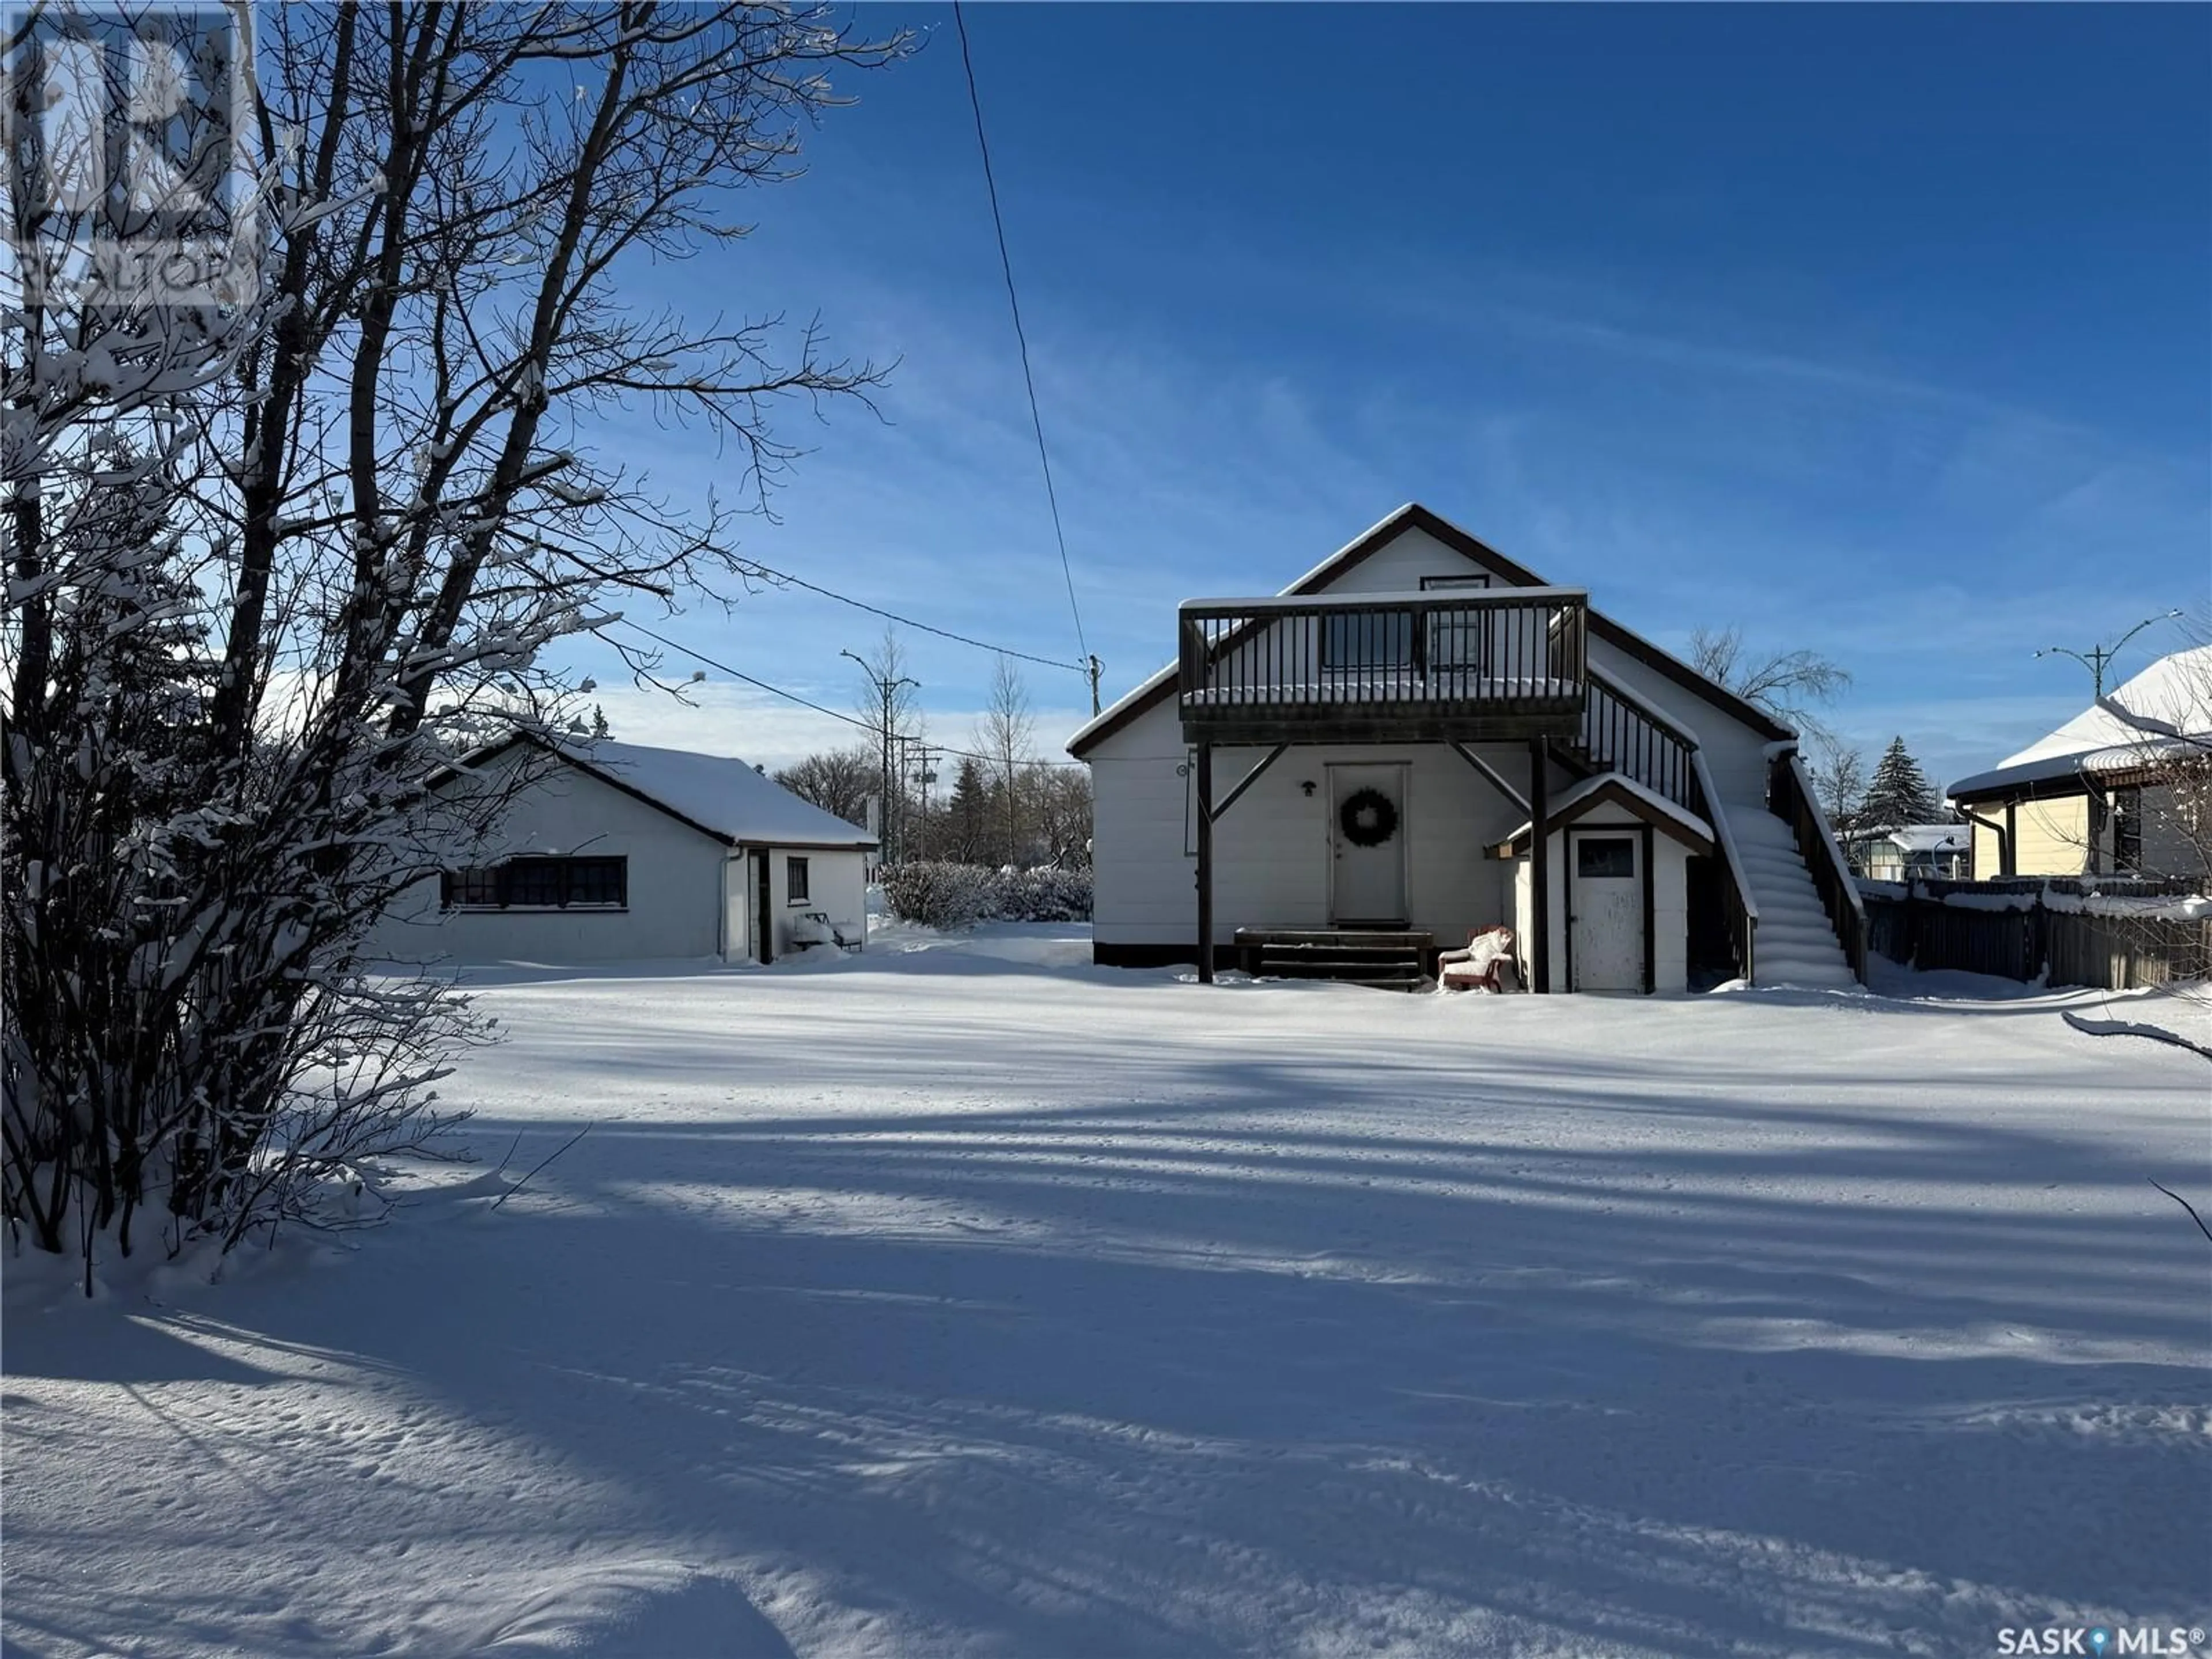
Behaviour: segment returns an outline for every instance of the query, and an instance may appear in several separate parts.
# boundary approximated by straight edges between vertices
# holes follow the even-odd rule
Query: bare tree
[[[452,5],[400,3],[380,8],[308,4],[257,10],[264,38],[234,55],[256,97],[194,104],[182,125],[239,139],[253,186],[224,225],[196,187],[196,234],[221,230],[246,252],[197,300],[128,289],[98,257],[137,198],[48,187],[124,143],[129,87],[58,156],[52,122],[12,125],[0,388],[12,574],[3,612],[9,677],[4,830],[6,1215],[50,1250],[109,1233],[127,1250],[132,1208],[159,1197],[171,1246],[209,1232],[232,1244],[323,1174],[421,1124],[441,1045],[470,1032],[429,990],[397,994],[364,971],[367,929],[398,890],[439,868],[496,817],[503,797],[453,763],[495,727],[562,730],[578,709],[542,651],[641,600],[672,604],[732,569],[735,514],[761,511],[793,452],[771,425],[779,404],[866,397],[877,371],[826,356],[817,328],[635,307],[623,299],[630,272],[742,237],[742,191],[795,176],[799,132],[836,103],[828,75],[890,62],[906,42],[864,39],[828,7]],[[736,455],[736,499],[685,519],[588,448],[594,422],[625,411],[702,425]],[[9,22],[6,103],[18,112],[51,104],[38,7]],[[612,637],[638,673],[656,663]]]
[[[850,823],[866,825],[868,800],[879,786],[878,756],[864,746],[848,750],[813,755],[774,775],[776,782],[814,805]]]
[[[991,757],[1000,770],[999,786],[1003,789],[1006,819],[1004,862],[1012,866],[1021,861],[1019,773],[1033,746],[1034,722],[1027,691],[1019,672],[1007,657],[998,657],[987,708],[976,731],[977,749]]]
[[[1732,626],[1717,632],[1701,627],[1692,631],[1689,642],[1689,659],[1693,668],[1737,696],[1766,710],[1807,737],[1833,743],[1833,734],[1813,712],[1813,707],[1830,704],[1852,684],[1850,672],[1829,659],[1808,649],[1759,654],[1746,648],[1740,629]]]
[[[1039,763],[1029,767],[1024,784],[1043,863],[1060,869],[1081,869],[1089,867],[1092,823],[1092,799],[1089,770],[1086,767],[1054,766]]]
[[[1863,760],[1859,751],[1834,740],[1819,739],[1808,773],[1816,796],[1832,828],[1839,835],[1849,835],[1857,827],[1865,804],[1867,787]]]

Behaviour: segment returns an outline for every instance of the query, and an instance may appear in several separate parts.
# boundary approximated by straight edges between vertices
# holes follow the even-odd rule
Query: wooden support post
[[[1202,742],[1197,746],[1195,783],[1196,804],[1198,968],[1200,983],[1214,983],[1213,903],[1213,859],[1212,744]]]
[[[1533,738],[1530,741],[1531,884],[1531,918],[1534,938],[1530,945],[1531,989],[1542,994],[1550,992],[1550,861],[1548,846],[1548,746],[1544,739]]]

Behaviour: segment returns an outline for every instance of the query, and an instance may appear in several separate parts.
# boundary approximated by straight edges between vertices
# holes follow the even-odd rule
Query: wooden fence
[[[1909,884],[1862,884],[1861,893],[1868,921],[1869,948],[1890,960],[1927,969],[1960,969],[2026,981],[2043,976],[2049,985],[2129,989],[2212,976],[2212,918],[2189,919],[2102,914],[2048,905],[2047,895],[2081,896],[2085,887],[2108,896],[2184,896],[2196,890],[2187,882],[2119,883],[2110,880],[2012,878],[1989,882],[1915,881]],[[1984,896],[2028,901],[2017,908],[1992,908],[1972,901]]]

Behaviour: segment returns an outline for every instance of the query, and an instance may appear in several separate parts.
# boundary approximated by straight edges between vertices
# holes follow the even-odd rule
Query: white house
[[[1966,878],[1969,875],[1972,856],[1970,826],[1960,824],[1923,824],[1856,834],[1848,838],[1845,853],[1854,870],[1870,879],[1896,882],[1912,878],[1947,879]]]
[[[434,787],[512,788],[492,845],[410,888],[378,927],[373,953],[390,960],[565,963],[700,957],[768,963],[807,942],[861,941],[866,924],[865,864],[875,838],[793,794],[742,760],[608,741],[554,744],[520,734],[471,756]]]
[[[1790,730],[1598,611],[1583,590],[1553,586],[1434,514],[1410,504],[1272,596],[1186,601],[1178,610],[1178,659],[1083,727],[1068,748],[1091,767],[1094,787],[1094,955],[1103,964],[1196,962],[1204,978],[1224,950],[1249,969],[1404,984],[1478,928],[1514,926],[1534,989],[1678,990],[1698,976],[1851,984],[1863,962],[1864,918],[1840,853],[1805,781]]]

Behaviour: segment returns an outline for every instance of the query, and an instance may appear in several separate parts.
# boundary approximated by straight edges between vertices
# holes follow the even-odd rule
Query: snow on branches
[[[185,222],[228,285],[187,297],[115,281],[113,202],[59,188],[12,191],[0,288],[0,480],[8,486],[3,850],[6,1045],[0,1052],[0,1180],[10,1227],[50,1251],[214,1236],[227,1246],[299,1209],[315,1183],[434,1127],[441,1054],[481,1035],[449,988],[382,976],[364,953],[370,927],[401,890],[454,862],[495,823],[506,793],[453,763],[501,729],[557,730],[577,710],[545,647],[605,624],[638,596],[672,600],[732,571],[731,516],[757,511],[793,453],[771,421],[785,401],[866,396],[878,371],[827,355],[817,327],[637,311],[623,301],[629,271],[737,236],[739,191],[795,176],[798,133],[833,104],[824,72],[890,63],[908,42],[861,39],[826,7],[456,8],[405,4],[258,11],[253,109],[242,106],[220,41],[195,43],[173,130],[224,138],[228,192],[210,191],[202,157],[148,178],[193,197],[186,216],[139,179],[136,228]],[[592,451],[593,422],[623,413],[705,424],[739,457],[735,503],[678,514]],[[28,24],[5,40],[10,100],[46,97],[42,40]],[[95,100],[77,137],[97,151],[107,132]]]

